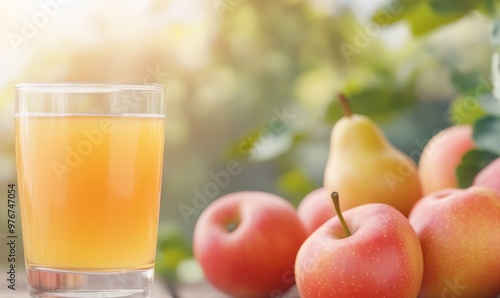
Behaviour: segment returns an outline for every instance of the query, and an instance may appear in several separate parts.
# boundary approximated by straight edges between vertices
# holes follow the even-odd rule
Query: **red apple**
[[[461,160],[464,154],[475,147],[472,135],[472,127],[468,125],[455,125],[442,130],[432,138],[425,146],[419,161],[418,170],[424,195],[443,189],[452,188],[457,188],[458,184],[455,171]]]
[[[319,298],[323,297],[350,298],[386,297],[413,298],[417,296],[422,279],[423,263],[421,247],[416,234],[405,217],[397,209],[385,204],[373,203],[355,207],[344,212],[345,223],[339,210],[334,218],[330,219],[313,233],[303,244],[298,253],[295,265],[297,288],[302,298]]]
[[[475,186],[482,186],[487,187],[493,190],[500,195],[500,157],[494,160],[479,172],[474,179],[473,184]]]
[[[208,281],[217,288],[226,293],[236,297],[265,297],[282,294],[295,284],[293,271],[296,253],[306,238],[306,232],[292,205],[284,199],[272,194],[261,192],[235,192],[219,198],[204,210],[196,224],[193,237],[194,256],[201,266]]]
[[[300,203],[297,209],[297,213],[304,225],[309,236],[314,231],[329,219],[333,217],[335,213],[332,207],[332,202],[329,194],[324,187],[314,190],[304,197]]]
[[[487,297],[493,297],[500,293],[500,197],[488,188],[478,187],[472,187],[465,190],[453,189],[442,190],[428,195],[420,200],[414,207],[408,217],[420,240],[422,247],[424,259],[424,275],[419,297],[472,297],[476,298]]]

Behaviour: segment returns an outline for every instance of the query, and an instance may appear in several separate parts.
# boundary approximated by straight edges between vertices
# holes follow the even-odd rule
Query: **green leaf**
[[[491,92],[492,88],[491,83],[486,81],[481,75],[474,71],[462,73],[464,72],[453,71],[451,75],[451,82],[455,90],[464,95],[479,96]]]
[[[498,16],[496,16],[498,9],[498,0],[483,0],[483,3],[477,7],[476,8],[477,10],[485,15],[494,18]]]
[[[280,191],[284,192],[291,203],[297,206],[301,199],[313,189],[317,187],[317,186],[307,174],[306,172],[298,168],[294,168],[282,174],[279,180],[277,186]]]
[[[166,279],[170,280],[174,280],[176,277],[176,270],[178,265],[184,260],[193,256],[187,251],[183,247],[171,246],[158,251],[156,257],[155,266],[156,274]]]
[[[421,36],[426,34],[441,26],[451,23],[461,18],[466,15],[468,11],[455,12],[446,14],[440,14],[435,12],[428,1],[420,2],[419,5],[412,10],[405,19],[409,24],[412,30],[412,33],[416,36]]]
[[[477,174],[481,170],[492,161],[498,157],[498,155],[490,152],[489,151],[473,149],[465,154],[462,158],[461,164],[457,167],[456,172],[456,176],[458,181],[459,187],[464,188],[471,186],[474,179]]]
[[[500,118],[492,116],[488,116],[477,121],[474,127],[473,132],[473,137],[474,141],[479,148],[487,150],[500,155]]]
[[[459,12],[467,12],[471,10],[476,6],[484,1],[460,0],[430,0],[430,4],[434,11],[441,14],[445,14]]]
[[[371,20],[380,25],[390,25],[395,23],[405,18],[418,3],[425,2],[425,0],[392,0],[382,8],[375,12]]]
[[[303,137],[300,132],[297,132],[295,127],[287,119],[283,120],[276,114],[270,119],[275,119],[272,121],[268,121],[268,124],[255,129],[242,137],[230,146],[228,154],[229,158],[238,159],[245,158],[251,162],[262,162],[272,160],[278,157],[292,149],[293,144],[298,141]]]
[[[155,268],[158,275],[168,280],[173,280],[176,278],[175,274],[176,268],[182,260],[192,257],[192,249],[189,240],[188,240],[185,232],[179,224],[174,222],[162,222],[159,226],[158,233],[157,252],[156,257]]]
[[[479,99],[479,103],[485,112],[486,113],[493,116],[499,116],[500,118],[500,100],[496,98],[491,94],[489,93],[490,94],[485,94],[480,96]]]
[[[422,36],[441,26],[451,23],[461,18],[475,9],[480,9],[484,10],[489,14],[495,6],[492,0],[432,0],[426,1],[422,0],[418,1],[412,0],[392,0],[380,10],[376,11],[372,18],[374,22],[380,25],[390,25],[402,20],[407,21],[411,28],[414,36]],[[399,4],[403,9],[393,9],[399,8]]]
[[[479,103],[477,99],[471,96],[463,96],[465,97],[460,97],[453,101],[449,109],[450,113],[450,118],[449,120],[453,123],[458,125],[463,124],[473,125],[477,120],[483,118],[486,114],[484,110]]]
[[[412,105],[416,99],[411,88],[396,89],[391,82],[383,85],[364,89],[356,93],[348,95],[349,100],[353,113],[358,114],[362,114],[372,118],[377,121],[386,119],[393,116],[398,112]],[[326,110],[325,120],[328,122],[335,122],[343,116],[343,111],[337,99],[336,98],[331,101]]]
[[[164,222],[160,223],[158,230],[158,237],[157,246],[159,250],[166,248],[170,246],[183,246],[189,248],[188,240],[186,237],[185,232],[181,226],[177,223],[172,221],[173,222]]]

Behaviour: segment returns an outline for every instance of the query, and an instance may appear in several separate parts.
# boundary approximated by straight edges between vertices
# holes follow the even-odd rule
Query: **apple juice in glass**
[[[16,86],[16,153],[25,260],[31,297],[151,297],[157,234],[163,159],[164,118],[163,85],[134,85],[94,83],[22,84]]]

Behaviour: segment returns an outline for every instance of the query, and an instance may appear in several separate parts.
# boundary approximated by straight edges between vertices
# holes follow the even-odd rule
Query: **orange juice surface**
[[[17,134],[16,143],[21,215],[23,219],[23,239],[27,265],[72,270],[84,270],[89,269],[106,271],[124,269],[144,269],[153,267],[155,257],[163,156],[164,119],[162,115],[147,116],[143,115],[131,116],[32,114],[16,115]]]

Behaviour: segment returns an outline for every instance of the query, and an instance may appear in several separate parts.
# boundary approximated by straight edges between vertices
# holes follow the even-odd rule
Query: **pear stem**
[[[338,93],[338,98],[343,110],[345,116],[350,117],[351,117],[352,113],[352,111],[348,100],[346,96],[342,93],[340,93],[339,95]]]
[[[352,235],[349,229],[340,209],[339,198],[338,192],[333,192],[331,195],[332,200],[335,208],[336,213],[342,225],[347,236],[348,237]]]

